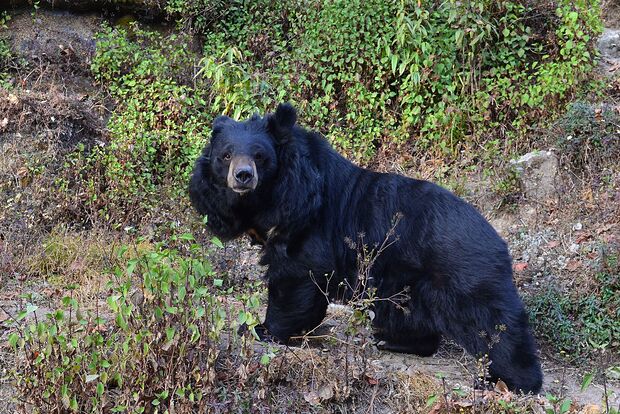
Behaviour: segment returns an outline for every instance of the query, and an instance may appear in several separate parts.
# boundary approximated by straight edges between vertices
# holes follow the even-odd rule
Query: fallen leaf
[[[603,120],[602,111],[602,109],[600,108],[596,108],[595,111],[595,119],[600,122],[601,121]]]
[[[576,260],[569,260],[566,266],[567,270],[572,271],[574,271],[581,267],[581,262]]]
[[[528,263],[524,262],[519,262],[521,263],[515,263],[513,267],[515,272],[521,272],[525,270],[528,266]]]
[[[368,384],[373,385],[377,385],[379,382],[379,380],[375,378],[370,377],[366,377]]]
[[[545,245],[545,248],[550,249],[552,249],[560,245],[560,242],[558,240],[554,240],[552,241],[551,241]]]
[[[592,238],[592,234],[588,232],[581,232],[576,234],[577,236],[575,243],[579,244],[591,238]]]
[[[25,177],[25,176],[29,175],[29,171],[27,167],[20,167],[17,171],[17,176],[21,178],[21,177]]]
[[[594,199],[592,189],[588,188],[587,188],[583,190],[582,195],[582,200],[587,202],[592,203]]]
[[[509,392],[509,390],[506,384],[502,380],[498,380],[495,387],[496,391],[501,393],[505,393]]]
[[[584,406],[582,410],[581,409],[580,414],[601,414],[602,410],[600,406],[593,404],[589,404],[585,406]]]

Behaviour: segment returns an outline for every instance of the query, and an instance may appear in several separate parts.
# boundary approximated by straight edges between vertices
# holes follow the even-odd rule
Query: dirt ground
[[[19,294],[31,291],[38,295],[41,315],[59,298],[55,284],[28,274],[30,253],[55,229],[63,226],[97,240],[105,240],[105,236],[95,232],[93,223],[75,222],[73,218],[82,216],[71,203],[48,195],[54,187],[56,174],[63,168],[62,157],[78,143],[93,146],[106,139],[105,125],[109,114],[110,103],[89,75],[89,64],[95,49],[94,36],[103,21],[98,15],[75,15],[64,12],[50,12],[41,10],[33,17],[28,13],[17,14],[9,23],[9,29],[2,33],[23,58],[29,61],[28,69],[18,69],[18,83],[10,90],[0,90],[0,245],[0,342],[6,343],[10,319],[17,311],[21,302]],[[485,181],[479,177],[471,177],[469,189],[465,197],[479,208],[508,242],[517,268],[515,278],[522,292],[536,288],[556,278],[567,280],[574,278],[577,289],[587,271],[588,255],[599,243],[616,246],[620,239],[620,168],[608,174],[614,184],[601,191],[589,185],[590,177],[564,175],[557,198],[545,204],[522,201],[510,210],[498,208],[497,200],[487,195]],[[426,358],[383,352],[373,362],[380,370],[413,373],[444,374],[451,385],[469,386],[473,363],[472,358],[456,345],[445,342],[436,356]],[[600,404],[604,386],[598,379],[585,391],[581,390],[583,370],[565,363],[550,350],[543,348],[542,356],[545,378],[544,391],[559,395],[568,395],[584,404]],[[258,279],[262,270],[258,264],[259,249],[242,240],[226,247],[220,257],[215,258],[216,265],[230,274]],[[0,344],[0,413],[13,412],[8,374],[14,362],[8,348]],[[610,52],[602,57],[602,70],[609,76],[616,76],[620,70],[620,46],[609,46]],[[611,381],[607,383],[612,407],[620,405],[620,383]],[[620,10],[620,5],[609,2],[606,14],[610,25],[620,26],[614,10]],[[620,32],[610,28],[604,36],[620,38]],[[84,273],[87,264],[76,262],[76,273]],[[330,308],[330,315],[337,319],[338,308]],[[35,165],[46,165],[45,172],[38,172]]]

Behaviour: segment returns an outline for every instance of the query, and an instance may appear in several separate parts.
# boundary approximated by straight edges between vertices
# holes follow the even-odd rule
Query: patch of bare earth
[[[615,28],[620,28],[620,0],[603,0],[601,3],[602,13],[602,17],[606,27]]]

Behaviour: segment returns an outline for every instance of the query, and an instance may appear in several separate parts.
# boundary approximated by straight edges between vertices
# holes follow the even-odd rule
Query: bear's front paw
[[[276,337],[269,333],[268,329],[262,324],[259,324],[254,327],[254,330],[260,341],[264,342],[268,342],[281,343]],[[238,332],[239,335],[242,336],[250,332],[249,327],[244,323],[239,327]]]

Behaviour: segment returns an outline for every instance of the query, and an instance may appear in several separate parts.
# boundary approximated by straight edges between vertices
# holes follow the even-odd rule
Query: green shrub
[[[97,50],[92,66],[94,77],[106,86],[117,103],[108,123],[109,141],[104,146],[92,148],[88,154],[82,178],[89,181],[88,192],[92,201],[105,208],[107,212],[115,210],[124,212],[122,219],[128,217],[139,217],[146,210],[157,204],[163,193],[167,197],[178,197],[184,189],[195,160],[206,140],[210,119],[203,110],[206,103],[202,95],[196,91],[193,79],[195,60],[184,38],[173,35],[165,38],[159,34],[141,30],[138,26],[133,26],[131,36],[122,28],[113,29],[107,28],[99,35]]]
[[[72,294],[63,298],[61,307],[43,317],[36,316],[37,307],[31,303],[16,317],[20,322],[17,331],[9,335],[9,343],[22,362],[13,372],[16,386],[23,400],[42,412],[163,412],[174,409],[178,412],[204,412],[219,402],[230,406],[230,401],[219,401],[216,390],[222,380],[217,373],[230,369],[223,378],[230,376],[241,382],[249,378],[238,379],[235,373],[240,364],[257,363],[251,357],[251,336],[236,337],[236,329],[241,321],[251,327],[257,323],[256,314],[260,289],[255,289],[253,294],[236,298],[237,308],[231,306],[222,296],[231,294],[230,289],[224,291],[205,257],[204,249],[193,243],[186,253],[170,248],[161,243],[149,251],[134,251],[124,267],[115,269],[104,306],[97,303],[86,309],[75,300]],[[190,234],[177,236],[186,244],[194,242]],[[124,259],[129,247],[119,250],[119,260]],[[222,346],[225,336],[228,346]],[[245,358],[239,362],[241,352]]]
[[[144,30],[136,23],[130,23],[129,28],[105,26],[97,35],[97,47],[95,56],[91,65],[91,69],[96,79],[106,85],[115,98],[124,98],[135,83],[152,79],[169,79],[179,84],[192,85],[196,57],[189,46],[189,36],[181,34],[171,34],[165,37],[161,33]]]
[[[524,1],[453,1],[422,5],[415,1],[316,1],[309,2],[291,2],[287,4],[259,1],[237,5],[206,34],[204,64],[208,66],[229,47],[236,49],[238,71],[229,71],[230,85],[242,72],[257,85],[262,81],[278,93],[256,93],[257,87],[251,87],[235,98],[237,111],[231,110],[225,90],[221,90],[220,110],[242,116],[254,109],[273,106],[272,100],[282,97],[295,102],[302,108],[305,122],[325,133],[336,145],[362,161],[369,160],[377,146],[387,142],[402,142],[414,136],[417,147],[451,153],[473,140],[512,136],[520,139],[530,120],[558,105],[593,66],[593,40],[601,29],[598,0],[544,2],[540,4]]]

